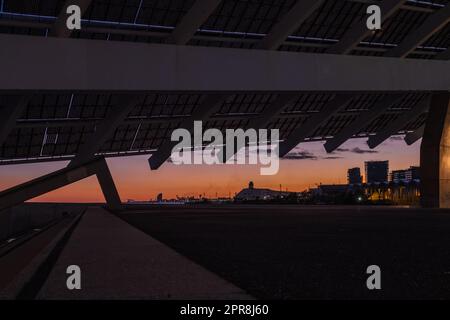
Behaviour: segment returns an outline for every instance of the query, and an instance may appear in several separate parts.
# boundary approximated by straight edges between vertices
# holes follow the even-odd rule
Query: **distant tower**
[[[161,193],[160,192],[157,196],[157,202],[162,202],[163,200],[163,194]]]
[[[348,184],[361,184],[362,182],[362,178],[360,168],[357,167],[355,168],[348,169],[347,180],[348,178]]]
[[[366,182],[369,183],[384,183],[388,182],[389,162],[387,161],[366,161],[365,164]]]
[[[254,185],[253,181],[250,181],[249,184],[249,189],[254,189]]]

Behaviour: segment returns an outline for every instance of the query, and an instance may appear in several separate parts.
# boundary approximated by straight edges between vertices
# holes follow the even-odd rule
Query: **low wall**
[[[33,229],[42,227],[58,219],[62,218],[63,215],[70,213],[80,213],[88,206],[85,204],[71,204],[49,203],[26,203],[10,209],[4,210],[0,212],[0,242],[13,237],[14,237],[32,230]]]

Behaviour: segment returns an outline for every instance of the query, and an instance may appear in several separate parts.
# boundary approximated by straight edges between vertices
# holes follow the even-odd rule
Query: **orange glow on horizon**
[[[329,184],[335,184],[346,183],[347,168],[360,167],[363,173],[365,160],[390,160],[390,170],[406,168],[419,163],[419,152],[420,142],[407,147],[404,142],[399,140],[388,140],[379,148],[377,153],[370,152],[365,144],[365,140],[355,139],[346,143],[341,149],[350,149],[357,147],[365,152],[339,152],[331,155],[324,153],[322,143],[315,142],[300,145],[297,149],[313,154],[317,159],[285,160],[280,161],[280,170],[278,174],[273,176],[260,176],[259,171],[259,166],[248,165],[197,166],[193,165],[177,166],[166,162],[158,171],[150,171],[147,160],[149,156],[137,156],[125,158],[114,158],[108,159],[108,163],[121,196],[122,201],[132,200],[146,200],[155,199],[158,193],[162,192],[165,199],[186,196],[206,195],[207,197],[232,196],[243,188],[247,187],[249,181],[254,181],[256,188],[268,188],[279,190],[281,183],[283,190],[300,191],[313,187],[320,183]],[[91,177],[32,200],[42,202],[105,202],[101,190],[95,177]],[[5,189],[42,175],[64,167],[68,162],[4,166],[0,168],[0,189]]]

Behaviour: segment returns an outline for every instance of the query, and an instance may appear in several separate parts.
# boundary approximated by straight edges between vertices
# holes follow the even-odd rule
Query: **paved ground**
[[[309,207],[287,206],[234,206],[212,207],[156,208],[120,214],[125,220],[189,258],[258,298],[282,299],[337,298],[388,299],[393,298],[441,298],[450,299],[450,211],[433,211],[384,207]],[[374,263],[382,268],[382,290],[375,292],[366,290],[366,267]]]
[[[72,223],[73,217],[70,216],[58,221],[46,228],[40,232],[34,233],[32,232],[28,235],[24,235],[22,240],[21,238],[7,245],[3,245],[0,249],[0,298],[13,298],[18,292],[14,291],[21,289],[15,287],[15,283],[27,282],[32,275],[27,272],[35,270],[34,265],[31,269],[27,269],[40,255],[44,254],[48,247],[56,237],[68,227]]]
[[[248,299],[252,298],[239,288],[208,271],[103,209],[97,207],[88,209],[71,235],[53,266],[49,275],[38,295],[37,299]],[[78,265],[81,270],[81,290],[68,290],[66,284],[67,277],[66,270],[69,265]]]

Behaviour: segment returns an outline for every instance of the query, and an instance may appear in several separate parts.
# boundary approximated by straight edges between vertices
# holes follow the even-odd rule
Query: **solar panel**
[[[418,27],[422,25],[425,20],[431,15],[427,12],[422,12],[400,9],[391,17],[386,20],[383,24],[382,30],[375,32],[371,35],[365,39],[363,41],[369,44],[374,43],[386,45],[392,45],[399,44],[410,33],[415,31]]]
[[[93,0],[83,17],[83,29],[72,34],[74,38],[120,41],[162,43],[174,29],[193,5],[194,0]],[[296,0],[224,0],[201,26],[194,37],[189,41],[190,45],[252,49],[295,4]],[[364,1],[346,0],[326,0],[323,5],[306,20],[287,40],[280,50],[319,53],[324,53],[327,47],[339,41],[352,25],[364,18],[367,5]],[[358,55],[378,55],[402,41],[409,34],[413,32],[434,12],[450,2],[446,0],[434,1],[419,1],[409,0],[407,4],[384,22],[382,30],[376,32],[365,38],[352,53]],[[4,0],[3,11],[0,12],[0,33],[7,33],[46,36],[65,2],[60,0],[47,1]],[[432,51],[430,55],[411,55],[415,58],[429,59],[434,57],[434,53],[443,51],[449,47],[449,30],[447,26],[425,42],[423,46]]]
[[[96,130],[96,126],[106,117],[114,100],[111,94],[38,94],[33,96],[17,123],[16,128],[11,132],[0,150],[0,164],[10,163],[20,159],[25,162],[28,158],[31,162],[40,157],[60,159],[61,156],[68,157],[74,156],[80,148]],[[163,142],[170,138],[172,131],[181,125],[182,120],[189,117],[205,98],[205,94],[151,94],[141,96],[140,102],[133,109],[107,142],[101,148],[99,153],[109,155],[141,153],[148,153],[158,149]],[[250,119],[257,118],[276,99],[277,93],[231,94],[222,104],[217,113],[205,123],[204,128],[216,128],[223,130],[230,128],[247,128]],[[286,106],[278,118],[272,120],[268,127],[280,129],[281,138],[287,138],[293,130],[305,123],[310,115],[319,112],[324,104],[333,99],[334,95],[327,93],[299,94],[294,102]],[[337,115],[320,128],[309,138],[324,139],[335,134],[381,98],[381,94],[368,94],[357,97]],[[394,106],[381,116],[373,130],[368,130],[360,134],[366,135],[384,127],[399,114],[412,108],[424,95],[412,94],[401,103]],[[422,120],[408,126],[408,132],[422,126]],[[7,96],[0,96],[0,102],[6,101]]]
[[[207,20],[201,27],[202,30],[211,30],[219,33],[226,32],[241,34],[240,36],[244,36],[247,34],[265,34],[269,32],[274,25],[279,21],[281,17],[289,11],[295,3],[295,0],[223,0],[217,9]]]
[[[0,164],[41,159],[49,160],[74,157],[80,149],[96,131],[100,123],[112,112],[117,101],[116,94],[100,92],[48,92],[34,94],[0,149]],[[82,29],[71,34],[73,38],[95,39],[109,41],[164,43],[166,39],[187,14],[196,0],[93,0],[83,15]],[[138,100],[125,119],[101,147],[97,153],[111,156],[154,152],[169,138],[172,131],[177,128],[201,106],[208,94],[204,92],[153,92],[139,95]],[[187,45],[253,49],[296,4],[297,0],[223,0],[201,25]],[[339,42],[350,29],[354,25],[366,16],[367,3],[363,1],[339,0],[327,0],[288,37],[278,50],[323,54],[331,46]],[[416,1],[410,0],[383,23],[382,29],[367,36],[351,51],[352,55],[381,56],[419,28],[435,12],[450,3],[448,0],[428,1]],[[0,10],[0,33],[47,37],[65,3],[65,0],[2,0]],[[229,92],[219,108],[205,124],[205,128],[215,127],[221,130],[250,126],[252,119],[260,119],[280,95],[276,92]],[[282,139],[286,139],[298,128],[302,126],[336,97],[334,92],[304,92],[297,95],[296,99],[285,105],[278,115],[269,120],[268,128],[278,128]],[[329,139],[357,119],[360,114],[371,109],[386,94],[376,93],[358,93],[335,114],[315,129],[306,139]],[[426,97],[427,92],[407,93],[402,101],[393,105],[359,132],[357,136],[367,136],[379,132]],[[408,58],[425,59],[434,59],[437,54],[448,49],[450,44],[450,24],[448,23],[409,54]],[[413,131],[424,124],[426,112],[414,118],[403,128],[399,128],[400,133]],[[0,105],[8,104],[9,95],[4,94],[0,96]]]
[[[295,37],[299,37],[315,39],[328,39],[337,40],[341,39],[345,32],[349,30],[353,23],[362,19],[363,15],[365,15],[365,10],[368,4],[350,2],[350,1],[333,0],[331,1],[325,1],[321,7],[303,23],[299,29],[294,35]]]
[[[61,11],[66,0],[7,0],[3,0],[3,11],[12,13],[21,14],[52,17],[56,17]]]

